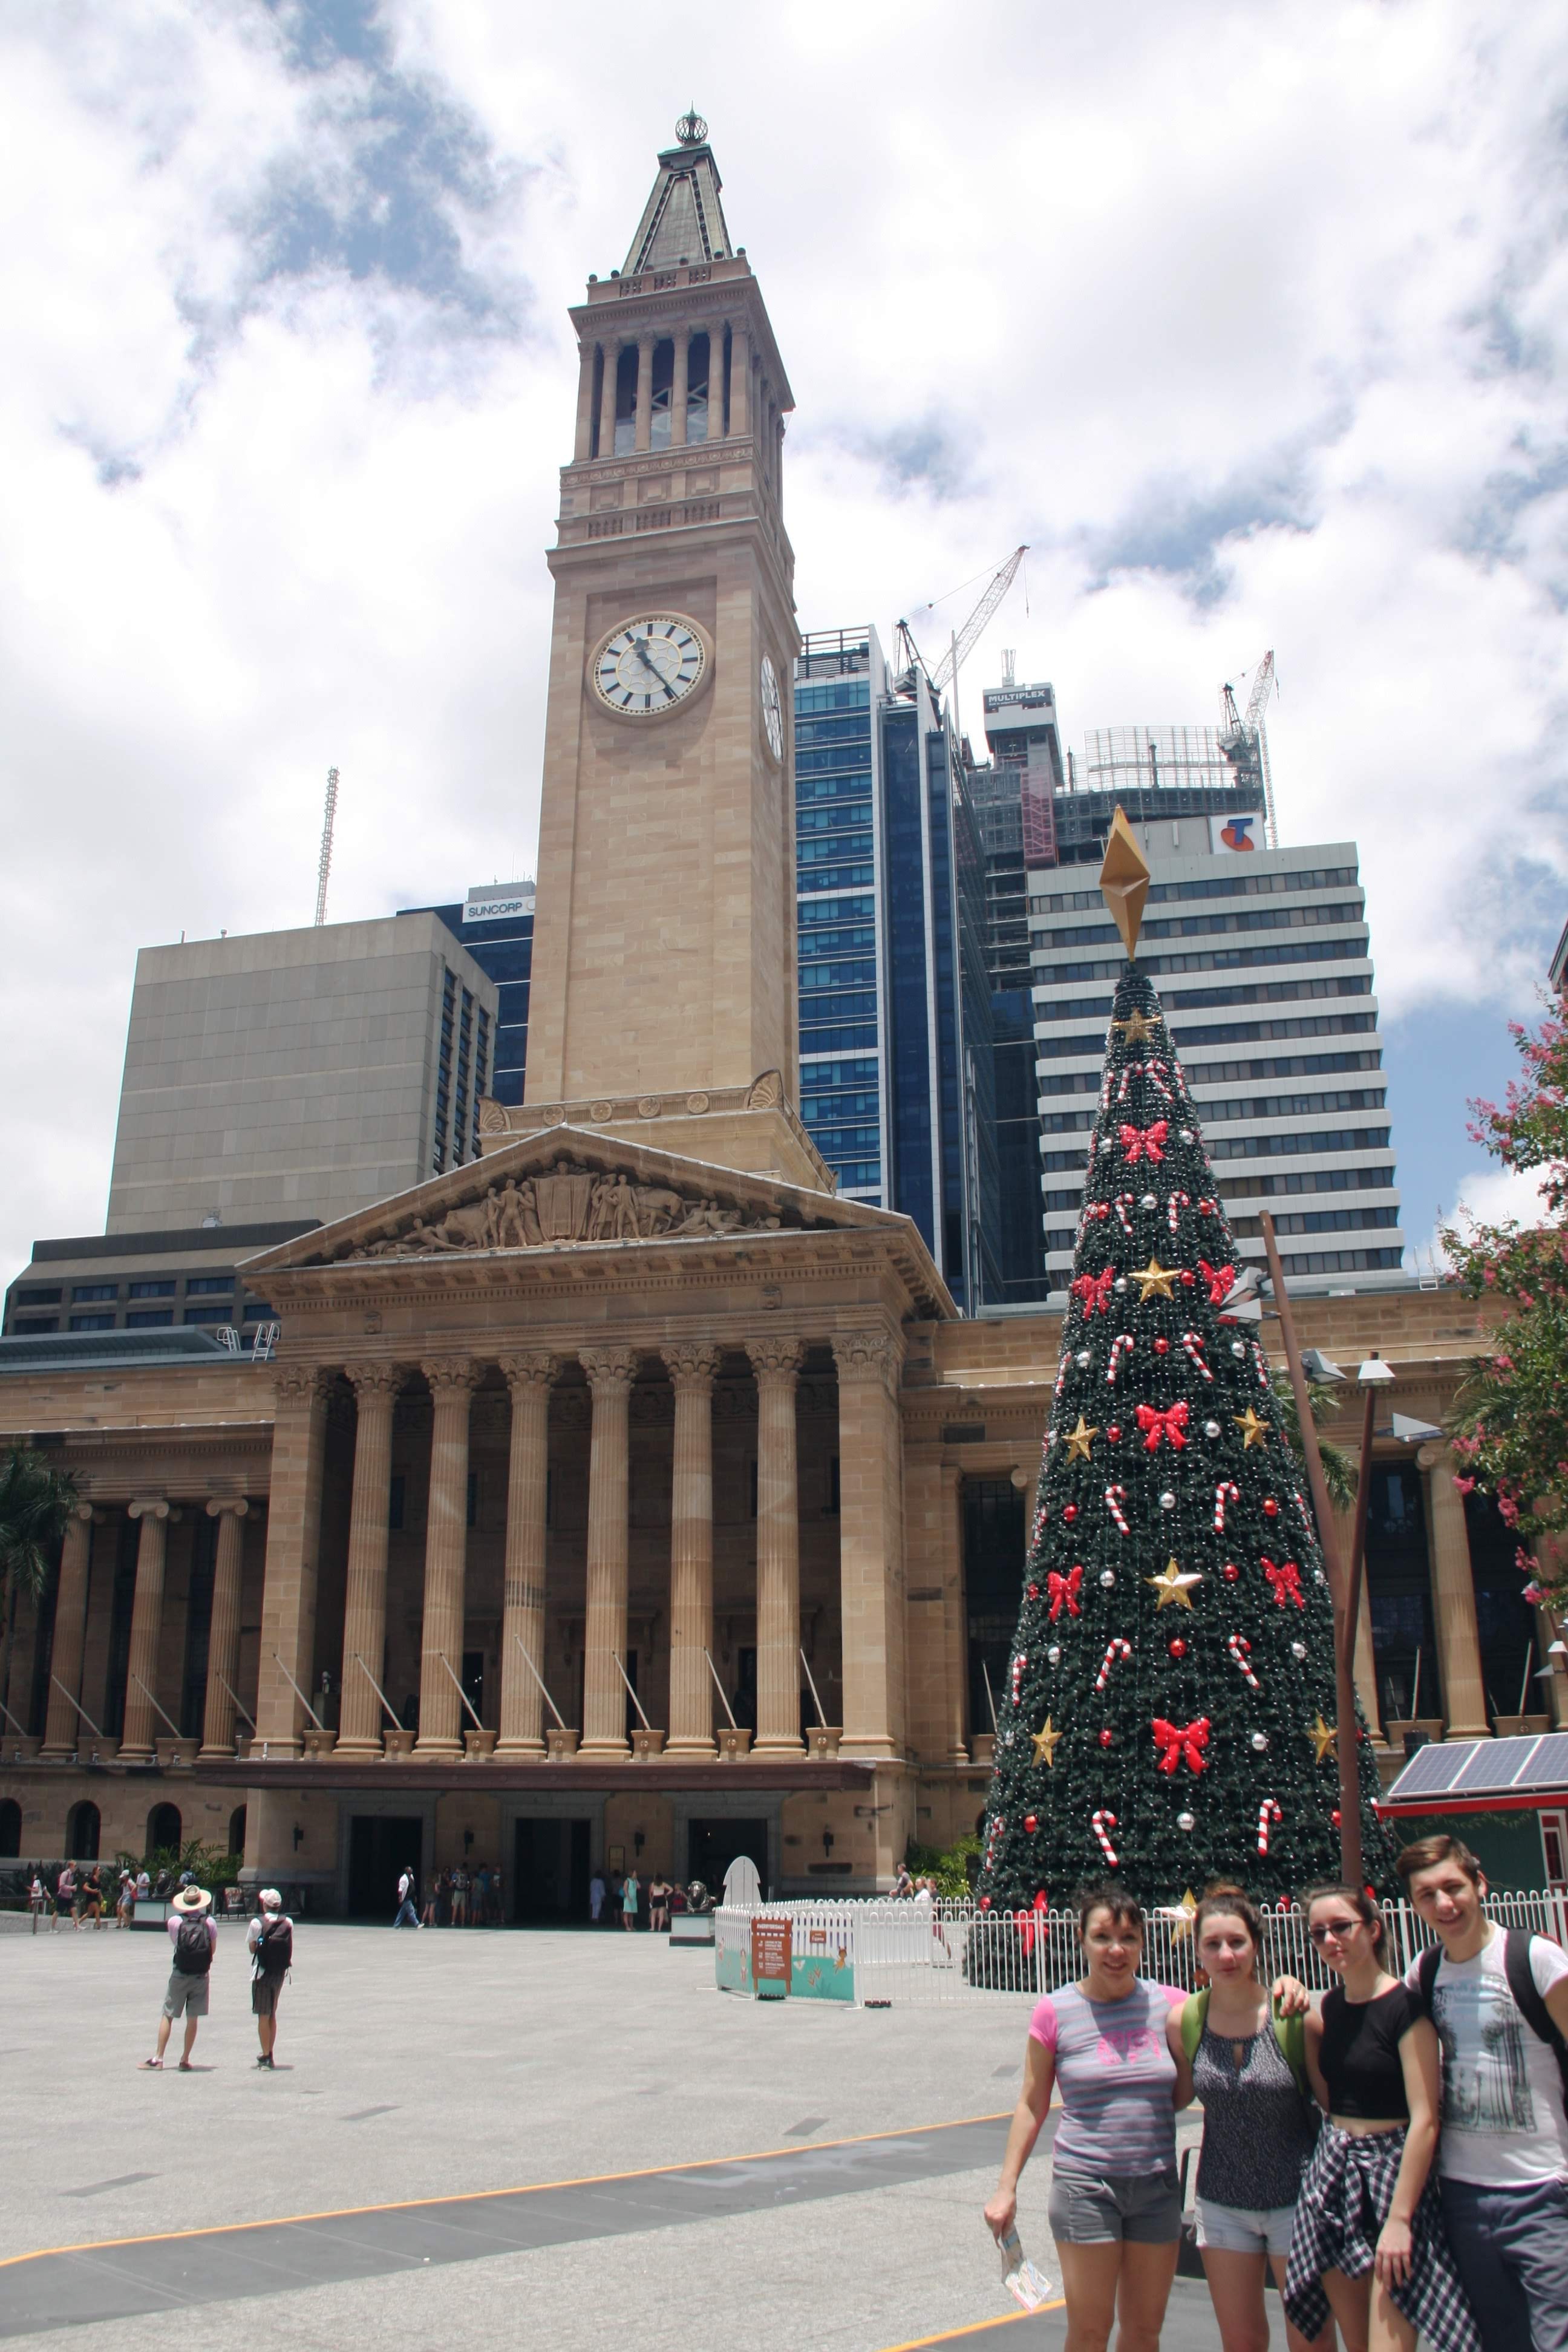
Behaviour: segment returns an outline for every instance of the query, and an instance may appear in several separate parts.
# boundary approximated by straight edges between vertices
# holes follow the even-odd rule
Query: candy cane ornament
[[[1107,1646],[1101,1666],[1094,1686],[1096,1693],[1101,1693],[1106,1686],[1112,1665],[1118,1658],[1130,1660],[1132,1655],[1131,1644],[1123,1637],[1113,1637]]]
[[[1119,1485],[1112,1485],[1106,1489],[1104,1498],[1108,1508],[1121,1534],[1125,1537],[1131,1534],[1130,1525],[1121,1507],[1126,1500],[1126,1489]]]
[[[1011,1689],[1013,1705],[1016,1710],[1020,1703],[1020,1694],[1022,1676],[1027,1666],[1027,1656],[1020,1653],[1013,1659],[1011,1672]]]
[[[1169,1230],[1173,1236],[1178,1233],[1179,1214],[1180,1209],[1190,1206],[1190,1197],[1182,1192],[1173,1192],[1167,1196],[1167,1221]]]
[[[1257,1844],[1257,1851],[1260,1857],[1266,1857],[1269,1850],[1270,1824],[1279,1825],[1283,1822],[1282,1809],[1273,1798],[1266,1798],[1259,1809]]]
[[[1241,1498],[1238,1486],[1233,1481],[1226,1480],[1218,1483],[1216,1486],[1213,1525],[1216,1532],[1223,1532],[1226,1525],[1226,1502],[1238,1505]]]
[[[1127,1214],[1127,1210],[1135,1205],[1135,1197],[1130,1192],[1123,1192],[1115,1196],[1113,1204],[1124,1232],[1130,1239],[1133,1237],[1133,1229]]]
[[[1107,1374],[1107,1384],[1114,1386],[1124,1357],[1133,1351],[1136,1343],[1131,1334],[1123,1333],[1118,1335],[1112,1343]]]
[[[1226,1641],[1226,1651],[1252,1690],[1260,1692],[1261,1686],[1249,1663],[1251,1643],[1244,1637],[1233,1633]]]
[[[1118,1865],[1119,1856],[1107,1832],[1117,1828],[1117,1817],[1110,1811],[1101,1810],[1091,1814],[1091,1828],[1110,1867],[1114,1868]]]
[[[1180,1336],[1183,1349],[1201,1376],[1212,1384],[1214,1375],[1205,1358],[1203,1339],[1196,1332],[1185,1331]]]

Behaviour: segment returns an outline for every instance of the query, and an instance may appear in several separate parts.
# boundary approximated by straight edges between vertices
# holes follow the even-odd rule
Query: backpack
[[[263,1919],[254,1955],[256,1974],[260,1977],[282,1977],[290,1969],[292,1940],[291,1922],[279,1915],[268,1915]]]
[[[1307,2070],[1305,2016],[1284,2016],[1278,2002],[1271,2003],[1271,2020],[1276,2042],[1303,2098],[1312,2098]],[[1183,2048],[1189,2063],[1194,2059],[1207,2019],[1210,1995],[1207,1988],[1188,1999],[1183,2012],[1181,2031]]]
[[[210,1970],[213,1951],[212,1941],[208,1932],[209,1919],[205,1911],[181,1917],[174,1946],[174,1964],[176,1972],[186,1975],[205,1975]]]
[[[1510,1928],[1504,1930],[1504,1975],[1510,1995],[1530,2030],[1552,2051],[1563,2084],[1564,2112],[1568,2115],[1568,2047],[1534,1982],[1530,1958],[1531,1930]],[[1445,1953],[1440,1943],[1423,1950],[1416,1963],[1417,1990],[1425,2014],[1431,2018],[1436,1977]]]

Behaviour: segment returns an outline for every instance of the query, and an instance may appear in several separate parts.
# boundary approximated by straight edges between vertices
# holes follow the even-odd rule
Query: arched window
[[[147,1852],[150,1856],[155,1853],[167,1852],[178,1855],[182,1842],[182,1819],[179,1808],[166,1801],[154,1807],[149,1815],[147,1828]]]
[[[99,1859],[100,1823],[99,1807],[84,1800],[72,1807],[67,1824],[67,1858],[75,1861],[93,1861]]]
[[[227,1850],[229,1853],[244,1858],[247,1826],[247,1807],[241,1804],[234,1810],[229,1819]]]
[[[0,1801],[0,1858],[19,1858],[22,1822],[21,1809],[18,1802],[11,1798]]]

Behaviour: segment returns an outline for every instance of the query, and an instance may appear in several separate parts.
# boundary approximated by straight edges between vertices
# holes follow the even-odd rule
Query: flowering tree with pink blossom
[[[1533,1579],[1527,1598],[1541,1599],[1545,1586],[1559,1607],[1568,1593],[1568,995],[1567,992],[1549,1006],[1536,1031],[1510,1024],[1525,1068],[1501,1106],[1477,1099],[1470,1132],[1506,1169],[1536,1176],[1542,1203],[1540,1223],[1523,1229],[1516,1219],[1489,1226],[1471,1219],[1442,1234],[1462,1290],[1487,1304],[1486,1330],[1490,1353],[1476,1360],[1457,1401],[1454,1446],[1467,1465],[1460,1491],[1478,1487],[1493,1496],[1505,1521],[1520,1534],[1519,1566]],[[1532,1556],[1527,1538],[1549,1538]]]

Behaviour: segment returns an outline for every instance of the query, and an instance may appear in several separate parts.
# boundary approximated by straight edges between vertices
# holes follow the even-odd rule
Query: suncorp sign
[[[535,910],[535,895],[531,887],[510,886],[501,889],[470,890],[465,902],[464,923],[476,923],[532,915]]]

